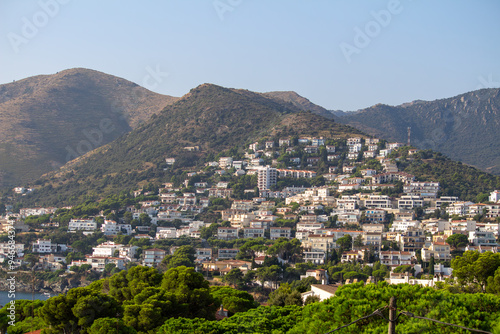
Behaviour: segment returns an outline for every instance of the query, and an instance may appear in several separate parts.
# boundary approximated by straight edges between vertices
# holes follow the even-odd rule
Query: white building
[[[270,188],[271,186],[276,185],[277,181],[277,172],[276,168],[272,168],[269,166],[265,166],[267,167],[260,168],[258,171],[258,187],[260,191],[262,191]]]
[[[420,226],[420,222],[417,220],[410,220],[412,221],[404,220],[394,220],[390,229],[391,232],[406,232],[410,227],[414,227],[417,228]]]
[[[436,198],[439,190],[439,182],[412,182],[408,185],[405,185],[403,189],[407,195],[420,196],[424,198]]]
[[[446,208],[446,212],[451,216],[452,215],[465,216],[468,214],[469,210],[469,206],[473,205],[475,203],[469,202],[454,202],[456,203],[452,203]]]
[[[233,159],[232,157],[222,157],[220,158],[219,159],[219,166],[221,169],[225,169],[230,168],[232,167]]]
[[[106,236],[119,234],[120,232],[124,234],[125,235],[131,235],[132,231],[132,228],[130,224],[119,224],[115,221],[108,220],[104,220],[104,224],[102,224],[101,229],[101,230]]]
[[[420,196],[410,195],[404,195],[403,197],[402,195],[398,201],[398,208],[401,210],[411,210],[417,207],[422,207],[424,202],[422,198]]]
[[[392,202],[389,196],[381,195],[372,195],[368,196],[364,201],[364,206],[367,208],[379,209],[388,208],[393,208]]]
[[[495,236],[493,232],[479,231],[473,231],[469,232],[469,242],[473,244],[475,246],[497,246],[496,240]]]
[[[320,301],[323,301],[335,295],[336,289],[337,291],[338,286],[334,285],[311,284],[311,290],[303,293],[302,292],[301,296],[304,303],[308,296],[315,296],[319,297]]]
[[[75,233],[73,232],[79,231],[83,231],[84,234],[89,234],[93,233],[96,229],[97,228],[97,224],[95,220],[93,219],[71,219],[69,223],[68,230],[68,232]]]
[[[113,257],[116,250],[119,254],[119,249],[124,245],[118,244],[113,243],[115,242],[105,242],[93,248],[93,251],[92,256],[103,257]]]
[[[32,252],[35,253],[52,253],[63,252],[67,250],[67,245],[65,244],[53,244],[50,239],[37,239],[37,241],[32,243]]]
[[[491,192],[489,197],[489,201],[491,202],[495,202],[495,203],[500,201],[500,191],[496,190],[492,192]]]
[[[24,244],[18,243],[10,244],[6,242],[4,243],[0,243],[0,262],[4,262],[5,260],[9,258],[9,256],[14,255],[14,257],[23,257],[24,255]]]
[[[391,267],[395,267],[403,265],[410,265],[411,263],[412,255],[410,252],[396,251],[382,251],[380,255],[380,260],[381,264]]]

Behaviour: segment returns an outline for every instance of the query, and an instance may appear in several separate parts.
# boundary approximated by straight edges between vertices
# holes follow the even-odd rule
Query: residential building
[[[161,249],[155,248],[151,249],[144,250],[144,255],[143,264],[144,266],[155,267],[160,264],[166,255],[167,251]]]
[[[270,230],[270,238],[271,240],[275,240],[281,238],[291,238],[291,227],[271,227]]]
[[[210,248],[196,248],[195,251],[196,252],[195,255],[197,260],[202,261],[211,260],[212,258],[213,250]]]
[[[323,301],[335,295],[335,293],[339,286],[335,285],[311,284],[311,290],[303,293],[302,292],[301,296],[304,303],[308,296],[318,296],[320,301]]]
[[[375,209],[393,208],[393,205],[391,200],[389,196],[383,195],[372,195],[368,196],[364,201],[364,205],[366,208]]]
[[[119,244],[115,244],[115,243],[111,241],[109,242],[105,242],[95,247],[93,247],[93,251],[92,256],[103,257],[111,257],[115,256],[115,252],[119,253],[119,249],[124,245]]]
[[[491,192],[489,197],[489,201],[492,202],[496,203],[500,201],[500,191],[498,190],[494,190],[496,191]]]
[[[121,233],[125,235],[131,235],[132,231],[132,228],[130,224],[118,224],[117,222],[105,219],[104,222],[101,227],[101,231],[107,236],[112,236]]]
[[[254,238],[265,237],[265,231],[267,231],[263,228],[247,227],[246,226],[243,230],[244,238]]]
[[[417,207],[422,207],[424,202],[422,198],[420,196],[410,195],[404,195],[403,197],[402,195],[398,201],[398,208],[401,210],[411,210]]]
[[[365,218],[371,223],[376,223],[385,222],[387,218],[387,213],[385,210],[377,209],[369,209],[365,210]],[[368,224],[371,225],[373,224]]]
[[[374,232],[367,232],[365,231],[362,235],[363,244],[366,246],[370,246],[374,247],[375,250],[378,250],[382,244],[382,233]]]
[[[470,231],[468,236],[469,240],[470,243],[475,246],[491,246],[496,247],[497,245],[496,239],[494,234],[493,232],[479,231]]]
[[[217,238],[223,240],[230,240],[237,239],[238,237],[238,235],[239,229],[234,227],[218,227],[218,229]]]
[[[328,274],[327,270],[323,269],[311,269],[307,270],[305,275],[300,275],[300,281],[309,277],[313,277],[319,282],[322,284],[328,284],[329,280]]]
[[[439,182],[411,182],[411,183],[403,187],[404,192],[408,195],[415,196],[419,196],[426,199],[436,198],[439,191]]]
[[[53,244],[50,239],[37,239],[36,242],[33,242],[32,247],[32,252],[35,253],[51,253],[64,252],[68,249],[66,244]]]
[[[421,252],[422,260],[426,262],[430,261],[431,257],[434,257],[435,261],[439,261],[441,260],[446,261],[451,260],[450,245],[445,242],[434,242],[428,247],[429,248],[423,247]]]
[[[7,259],[13,255],[16,257],[23,257],[24,255],[24,244],[20,243],[13,243],[3,242],[5,243],[0,243],[0,262],[3,262],[7,257]]]
[[[452,215],[465,216],[468,214],[469,210],[469,206],[473,205],[475,203],[462,201],[460,202],[451,203],[446,209],[446,211],[450,216]]]
[[[364,256],[364,250],[350,250],[352,251],[347,251],[343,253],[341,257],[341,261],[342,263],[351,262],[358,262],[363,260]]]
[[[239,251],[239,249],[233,249],[223,248],[219,248],[218,251],[218,260],[231,259],[235,259]]]
[[[219,167],[222,169],[227,169],[232,167],[233,159],[232,157],[223,157],[219,158]]]
[[[97,224],[95,220],[93,219],[71,219],[69,223],[68,230],[68,232],[72,232],[73,233],[77,231],[83,231],[83,234],[89,234],[93,233],[96,229],[97,228]]]
[[[426,238],[423,229],[418,228],[414,227],[409,227],[406,232],[399,233],[396,240],[399,244],[401,250],[407,252],[415,252],[423,248]]]
[[[277,183],[277,172],[276,168],[271,168],[269,165],[258,170],[258,187],[260,191],[268,189]]]
[[[380,260],[381,264],[391,267],[395,267],[403,265],[410,265],[411,263],[412,255],[410,252],[406,251],[382,251],[380,254]]]
[[[100,271],[98,272],[103,272],[107,264],[115,264],[116,268],[123,270],[125,269],[124,259],[116,257],[108,257],[90,256],[86,256],[87,263],[91,265],[93,270]]]
[[[158,227],[157,229],[155,238],[158,239],[162,239],[177,238],[177,229],[174,227]]]

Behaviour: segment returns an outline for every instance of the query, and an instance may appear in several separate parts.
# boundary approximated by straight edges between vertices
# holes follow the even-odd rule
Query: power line
[[[469,328],[462,326],[454,324],[444,322],[429,318],[417,316],[412,313],[407,311],[401,310],[400,313],[409,317],[431,321],[449,326],[459,327],[459,328],[474,332],[490,334],[494,334],[493,333],[486,331],[475,329]]]
[[[324,334],[329,334],[341,329],[349,326],[357,322],[371,317],[377,315],[385,318],[381,312],[384,309],[388,307],[389,306],[385,306],[385,307],[377,309],[371,314],[360,318],[348,324],[344,325],[326,333]]]
[[[329,334],[351,325],[362,320],[367,319],[376,315],[380,316],[390,323],[394,323],[394,327],[400,315],[404,315],[410,317],[418,319],[426,320],[438,323],[444,325],[456,327],[473,332],[489,334],[494,334],[490,332],[477,329],[469,328],[459,325],[448,323],[434,319],[423,317],[417,316],[410,312],[403,310],[399,310],[399,314],[395,317],[391,319],[385,317],[382,312],[383,310],[389,307],[389,305],[384,306],[384,307],[377,309],[372,313],[366,316],[360,318],[345,325],[339,327],[324,334]]]

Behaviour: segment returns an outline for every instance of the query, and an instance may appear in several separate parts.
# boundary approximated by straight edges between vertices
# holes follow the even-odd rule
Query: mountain
[[[344,138],[354,135],[363,135],[357,130],[310,112],[305,112],[294,106],[250,91],[225,88],[210,84],[203,84],[193,89],[174,104],[168,106],[149,121],[107,145],[103,146],[84,156],[71,162],[60,171],[51,173],[36,183],[38,190],[26,198],[38,203],[77,202],[83,199],[96,198],[124,190],[131,190],[149,181],[168,182],[173,175],[181,173],[186,170],[204,168],[204,162],[208,159],[215,159],[218,154],[228,154],[229,150],[242,152],[243,147],[259,139],[299,136],[324,136]],[[175,169],[170,168],[165,162],[165,158],[175,157]],[[197,146],[200,150],[190,151],[184,148]]]
[[[430,149],[441,152],[453,159],[473,166],[496,175],[500,175],[500,114],[500,89],[483,89],[463,94],[450,98],[432,101],[416,101],[396,106],[390,106],[381,104],[353,113],[346,113],[341,117],[335,118],[340,122],[350,125],[374,136],[392,141],[407,142],[408,134],[408,127],[411,127],[411,144],[422,149]]]
[[[88,69],[77,68],[62,71],[52,75],[39,75],[11,83],[0,85],[0,187],[10,187],[34,180],[46,172],[57,169],[68,161],[109,142],[140,125],[169,104],[175,102],[178,98],[154,93],[131,82],[117,77]]]
[[[276,91],[272,92],[262,93],[262,95],[270,98],[276,101],[285,102],[301,110],[305,111],[309,111],[327,118],[333,118],[332,112],[320,106],[313,103],[309,100],[293,91]]]

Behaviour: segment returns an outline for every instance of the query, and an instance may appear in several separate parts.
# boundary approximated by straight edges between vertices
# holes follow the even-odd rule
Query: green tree
[[[278,281],[281,277],[282,273],[282,269],[280,266],[276,265],[272,265],[268,267],[262,267],[257,269],[257,275],[256,275],[258,279],[261,283],[262,284],[262,288],[264,288],[265,282],[273,282],[276,287]]]
[[[44,321],[51,326],[51,333],[72,332],[76,332],[80,331],[85,333],[95,320],[99,318],[114,317],[123,311],[118,302],[110,296],[87,288],[73,288],[65,295],[60,295],[47,300],[41,310],[41,316]]]
[[[232,268],[227,274],[223,276],[222,280],[225,284],[226,283],[230,284],[234,286],[241,286],[243,283],[243,279],[244,275],[242,271],[238,268]]]
[[[195,248],[189,245],[185,245],[180,247],[175,251],[173,255],[166,256],[162,261],[162,267],[166,268],[167,270],[170,269],[181,266],[190,267],[194,267],[195,253],[196,253]]]
[[[285,238],[278,238],[273,245],[268,248],[268,255],[275,255],[285,260],[290,260],[291,262],[295,262],[302,252],[301,242],[295,238],[290,240]]]
[[[351,249],[352,245],[352,236],[350,235],[346,235],[336,240],[336,244],[340,247],[341,250],[340,253],[344,253],[343,252]]]
[[[268,301],[269,305],[274,306],[282,306],[293,305],[302,306],[303,303],[300,292],[291,288],[291,286],[287,283],[282,283],[279,288],[271,293]]]
[[[500,254],[498,253],[486,252],[482,254],[475,251],[466,251],[462,256],[458,256],[454,259],[452,261],[451,265],[453,269],[453,274],[464,289],[471,285],[477,285],[482,292],[486,291],[486,286],[489,278],[494,276],[496,271],[500,266]]]
[[[253,296],[248,293],[249,292],[242,291],[228,287],[210,287],[210,292],[215,299],[217,305],[222,305],[226,309],[232,314],[239,312],[245,312],[252,308],[256,308],[260,305],[256,302],[255,303]]]
[[[362,247],[364,246],[363,241],[363,239],[361,235],[358,235],[354,240],[353,245],[354,243],[354,247],[358,247],[356,248]]]
[[[190,318],[201,317],[208,319],[213,319],[215,315],[215,310],[219,307],[215,303],[214,297],[210,294],[208,281],[204,279],[202,274],[195,272],[194,268],[190,268],[181,266],[169,270],[165,273],[161,284],[161,288],[175,295],[177,299],[179,309],[182,316]]]
[[[467,245],[468,241],[468,239],[466,235],[460,234],[453,234],[447,238],[446,241],[449,245],[455,249],[459,248],[460,247],[464,247]]]
[[[116,333],[117,334],[135,334],[138,332],[132,327],[128,326],[124,323],[122,319],[110,318],[101,318],[94,321],[94,322],[89,329],[88,334]]]

